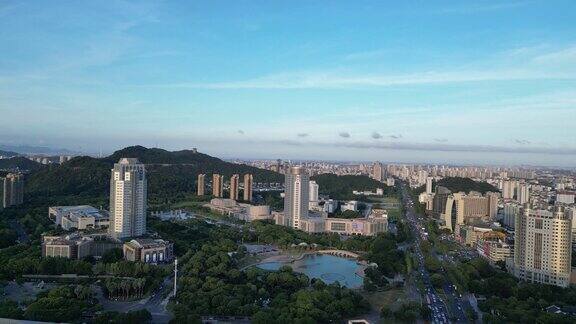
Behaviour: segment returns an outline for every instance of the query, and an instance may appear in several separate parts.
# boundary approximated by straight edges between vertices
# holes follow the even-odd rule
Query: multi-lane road
[[[402,184],[402,201],[405,207],[406,213],[406,217],[409,223],[415,238],[414,250],[418,261],[417,270],[422,279],[425,290],[421,292],[431,311],[432,322],[437,323],[448,323],[452,322],[463,323],[469,322],[465,312],[466,307],[471,307],[464,303],[460,294],[454,285],[448,282],[443,285],[443,289],[444,295],[448,297],[446,301],[441,298],[436,291],[431,283],[430,276],[424,265],[424,256],[420,248],[420,242],[425,236],[422,224],[419,219],[414,210],[414,203],[408,192],[406,187]]]

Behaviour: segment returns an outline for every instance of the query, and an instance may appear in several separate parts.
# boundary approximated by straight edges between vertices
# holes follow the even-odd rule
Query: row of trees
[[[106,279],[103,285],[106,295],[109,299],[120,300],[138,299],[143,297],[146,290],[146,278],[137,278],[135,279]]]

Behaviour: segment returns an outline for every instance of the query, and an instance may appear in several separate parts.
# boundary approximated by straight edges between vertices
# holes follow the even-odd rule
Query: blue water
[[[341,284],[349,288],[357,288],[361,287],[363,283],[363,279],[355,273],[358,268],[358,266],[355,260],[329,255],[313,255],[307,255],[302,259],[292,263],[288,262],[269,262],[258,264],[257,267],[266,270],[275,271],[284,265],[290,266],[293,270],[307,275],[308,277],[320,279],[329,284],[337,281]]]

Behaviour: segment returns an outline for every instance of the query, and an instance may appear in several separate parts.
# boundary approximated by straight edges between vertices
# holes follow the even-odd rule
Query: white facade
[[[110,205],[110,221],[109,232],[112,237],[121,239],[140,236],[146,233],[147,192],[146,174],[144,165],[134,158],[122,158],[119,162],[115,164],[111,172]]]
[[[520,213],[521,207],[519,204],[513,202],[504,204],[504,208],[503,223],[504,226],[514,229],[515,225],[516,217],[518,217]]]
[[[426,180],[426,192],[427,194],[431,194],[433,189],[432,186],[433,178],[431,177],[427,177]]]
[[[314,181],[309,181],[309,209],[311,209],[316,206],[317,206],[319,198],[319,185]]]
[[[556,195],[556,201],[560,203],[569,204],[573,204],[575,201],[576,193],[571,191],[565,191],[561,190],[563,191],[558,191]]]
[[[308,217],[309,201],[309,177],[304,168],[300,166],[294,166],[289,169],[285,177],[285,186],[284,209],[285,216],[290,222],[292,227],[298,229],[300,226],[300,220]]]
[[[358,211],[358,201],[349,201],[344,204],[341,205],[341,211],[343,212],[347,210],[354,211]]]
[[[530,185],[525,183],[520,183],[517,188],[517,200],[520,204],[524,204],[529,202],[530,194]]]
[[[536,210],[528,208],[523,209],[522,213],[516,218],[515,235],[514,268],[515,275],[525,281],[554,285],[562,287],[566,287],[570,284],[571,264],[572,219],[570,213],[564,211],[563,207],[558,207],[555,211],[543,210]]]

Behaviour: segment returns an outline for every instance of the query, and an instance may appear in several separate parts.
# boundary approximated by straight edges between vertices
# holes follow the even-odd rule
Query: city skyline
[[[200,151],[224,158],[271,158],[479,164],[573,166],[576,155],[576,130],[571,123],[576,115],[576,42],[575,37],[576,5],[569,1],[495,1],[420,3],[404,3],[367,1],[353,4],[343,2],[282,4],[263,2],[230,3],[218,2],[120,2],[81,4],[54,2],[46,5],[7,0],[0,5],[0,27],[12,33],[0,35],[0,139],[0,144],[59,147],[88,153],[109,152],[130,145],[158,146],[172,150],[198,147]],[[288,10],[298,4],[299,11]]]

